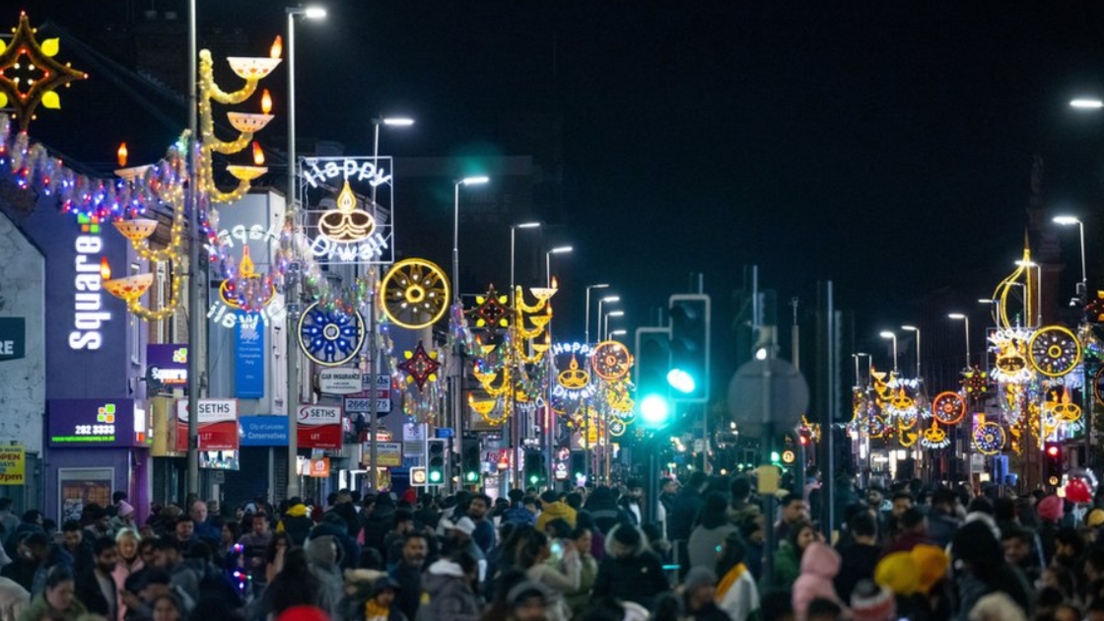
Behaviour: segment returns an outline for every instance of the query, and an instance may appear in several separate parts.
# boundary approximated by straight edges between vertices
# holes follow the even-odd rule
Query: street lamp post
[[[586,344],[590,345],[589,330],[589,324],[590,316],[589,312],[590,302],[590,293],[592,289],[604,289],[609,287],[609,284],[597,284],[593,285],[586,286],[586,298],[585,321],[585,339]]]
[[[602,307],[603,304],[611,304],[620,302],[620,296],[607,296],[598,300],[598,325],[596,326],[598,330],[598,340],[601,341],[605,340],[603,336],[603,332],[601,323],[603,318]]]
[[[1053,217],[1053,222],[1062,226],[1070,226],[1076,224],[1079,230],[1080,246],[1081,271],[1082,275],[1078,293],[1084,303],[1087,295],[1087,279],[1086,256],[1085,238],[1083,222],[1079,219],[1075,217],[1066,215]]]
[[[627,330],[623,329],[612,330],[608,335],[608,337],[611,338],[627,335]]]
[[[966,368],[970,368],[970,357],[971,359],[969,336],[970,336],[969,321],[968,315],[961,313],[948,313],[948,318],[952,320],[960,320],[964,321],[965,350],[966,352]]]
[[[534,229],[542,227],[542,223],[535,221],[511,225],[510,230],[510,286],[509,297],[512,316],[511,327],[516,343],[517,331],[517,321],[519,314],[517,310],[516,287],[516,230],[521,229]],[[520,443],[520,432],[516,404],[516,391],[512,385],[510,391],[511,408],[510,425],[510,444],[513,481],[514,488],[519,488],[521,476],[518,457],[518,450]],[[515,348],[511,348],[510,352],[511,364],[518,365]]]
[[[892,340],[893,362],[893,366],[895,375],[899,375],[898,370],[898,342],[896,333],[891,331],[884,331],[880,333],[880,337],[884,339],[888,339]]]
[[[910,332],[914,332],[916,336],[916,358],[915,362],[916,378],[920,380],[921,374],[921,331],[917,326],[903,325],[900,329]]]
[[[1078,296],[1081,302],[1082,310],[1082,324],[1087,323],[1087,311],[1088,299],[1086,255],[1084,228],[1081,220],[1072,216],[1057,216],[1052,220],[1057,224],[1064,226],[1077,225],[1079,230],[1080,244],[1080,252],[1082,276],[1081,281],[1078,286]],[[1092,463],[1091,454],[1091,439],[1094,426],[1094,414],[1092,405],[1087,405],[1085,409],[1087,417],[1084,447],[1086,467],[1091,467]],[[1082,386],[1084,403],[1091,404],[1087,380]],[[1098,107],[1104,107],[1102,103],[1097,101]]]
[[[551,287],[551,256],[554,254],[559,254],[570,253],[574,250],[572,246],[560,246],[552,249],[546,252],[546,286]]]
[[[287,326],[286,330],[287,386],[286,400],[288,419],[288,474],[287,497],[299,496],[297,425],[297,409],[299,397],[298,353],[296,317],[298,313],[293,311],[298,305],[301,272],[290,276],[285,297]],[[286,217],[292,224],[292,237],[296,234],[295,220],[298,215],[297,190],[297,160],[296,137],[295,96],[295,18],[300,15],[312,20],[326,18],[326,9],[319,7],[287,7],[288,52],[288,164]]]
[[[489,183],[489,178],[485,176],[475,176],[473,177],[467,177],[457,180],[454,184],[454,211],[453,264],[452,269],[454,300],[459,301],[460,297],[459,288],[459,252],[458,248],[459,236],[459,220],[460,190],[461,186],[479,185]]]
[[[611,317],[620,317],[624,316],[624,311],[620,310],[614,310],[606,313],[603,317],[602,337],[602,341],[608,340],[608,319]]]

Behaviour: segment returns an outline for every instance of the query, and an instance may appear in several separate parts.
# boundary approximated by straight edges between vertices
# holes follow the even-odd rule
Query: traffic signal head
[[[465,437],[463,443],[463,449],[461,459],[461,468],[463,481],[468,484],[478,484],[481,478],[482,464],[481,448],[479,439],[475,437]]]
[[[662,328],[638,328],[636,334],[636,351],[634,368],[636,375],[636,394],[642,421],[647,428],[657,429],[665,427],[671,421],[672,407],[668,375],[670,371],[670,331]]]
[[[543,454],[533,451],[527,451],[524,456],[524,477],[527,483],[532,486],[538,486],[544,478],[544,458]]]
[[[1049,457],[1053,458],[1057,458],[1060,454],[1060,450],[1058,446],[1052,444],[1046,448],[1046,452]]]
[[[445,446],[446,440],[442,439],[429,439],[427,442],[427,485],[442,485],[445,481]]]
[[[670,331],[670,382],[676,391],[673,398],[679,401],[704,402],[709,398],[710,342],[710,297],[704,294],[672,295],[669,301]]]

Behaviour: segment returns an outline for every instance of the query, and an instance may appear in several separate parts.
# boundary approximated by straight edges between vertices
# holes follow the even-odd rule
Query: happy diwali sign
[[[307,214],[307,231],[312,255],[320,264],[388,264],[394,262],[392,215],[393,189],[390,157],[366,157],[303,158],[300,162],[300,188]],[[374,192],[375,202],[371,198]]]

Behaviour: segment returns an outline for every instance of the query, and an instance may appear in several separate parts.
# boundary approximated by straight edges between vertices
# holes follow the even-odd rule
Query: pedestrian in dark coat
[[[670,590],[670,586],[665,578],[660,560],[649,548],[640,530],[630,525],[622,524],[612,528],[607,538],[606,556],[600,564],[593,598],[610,597],[620,600],[632,601],[650,609],[656,596]]]

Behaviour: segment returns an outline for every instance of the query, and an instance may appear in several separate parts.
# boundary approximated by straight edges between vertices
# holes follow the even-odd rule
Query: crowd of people
[[[34,509],[14,516],[9,499],[0,499],[0,621],[783,621],[787,620],[922,621],[1104,621],[1104,508],[1077,508],[1058,496],[1037,492],[1020,498],[994,487],[981,493],[912,481],[856,489],[853,480],[841,480],[832,499],[838,524],[831,529],[811,519],[810,506],[822,503],[816,483],[777,496],[775,516],[769,520],[753,477],[713,477],[695,471],[684,482],[664,478],[655,511],[647,510],[642,481],[561,491],[511,490],[505,499],[464,490],[449,496],[337,493],[320,503],[293,497],[275,507],[259,499],[222,512],[217,502],[189,498],[179,505],[153,506],[145,524],[135,524],[135,509],[118,493],[110,506],[89,505],[59,526]]]

